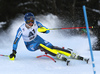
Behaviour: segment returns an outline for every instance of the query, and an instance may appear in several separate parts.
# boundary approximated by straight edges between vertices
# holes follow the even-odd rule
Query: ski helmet
[[[24,19],[27,24],[31,22],[34,23],[34,18],[35,20],[34,14],[30,12],[29,12],[25,14]]]

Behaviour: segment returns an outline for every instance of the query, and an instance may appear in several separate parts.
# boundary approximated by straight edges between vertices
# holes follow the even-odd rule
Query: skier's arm
[[[38,26],[38,32],[47,33],[51,32],[49,31],[51,30],[46,30],[49,28],[47,28],[40,23],[41,22],[36,21],[36,22]]]
[[[19,28],[16,35],[15,39],[13,43],[13,50],[17,51],[16,50],[18,45],[18,43],[21,37],[22,33],[21,29]]]
[[[19,40],[21,37],[22,33],[20,28],[19,28],[16,35],[13,45],[13,49],[12,52],[9,57],[11,59],[9,60],[14,60],[16,56],[17,51],[16,53],[16,51]]]

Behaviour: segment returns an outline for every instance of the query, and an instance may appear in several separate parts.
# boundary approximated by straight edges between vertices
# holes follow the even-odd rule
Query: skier
[[[54,46],[49,42],[45,40],[38,35],[37,34],[37,30],[40,32],[48,34],[48,33],[51,31],[47,30],[48,29],[39,22],[37,21],[36,20],[33,13],[29,12],[27,13],[26,13],[24,17],[25,23],[22,24],[17,31],[17,33],[15,39],[13,43],[13,48],[12,52],[9,57],[11,59],[9,60],[14,60],[16,56],[17,51],[16,53],[18,43],[21,37],[21,35],[23,39],[26,47],[29,51],[35,51],[39,49],[42,50],[47,53],[53,56],[55,56],[59,59],[63,60],[64,61],[68,61],[68,59],[64,56],[70,56],[76,59],[76,58],[80,60],[87,60],[88,63],[88,59],[86,59],[83,57],[76,55],[76,53],[74,53],[69,49],[65,50],[67,49],[64,49],[57,47]]]

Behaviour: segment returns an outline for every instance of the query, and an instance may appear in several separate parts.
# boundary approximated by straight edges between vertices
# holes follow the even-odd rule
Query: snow
[[[7,23],[5,22],[0,22],[0,27],[1,29],[3,25]]]
[[[100,27],[100,21],[99,19],[98,24]]]
[[[34,52],[31,52],[27,50],[21,37],[17,50],[17,52],[16,59],[13,61],[9,60],[9,58],[7,57],[0,56],[0,74],[93,74],[93,71],[91,59],[89,48],[88,39],[87,37],[77,36],[73,36],[71,37],[67,36],[67,32],[66,35],[62,35],[62,31],[58,31],[54,30],[56,31],[52,31],[48,34],[45,34],[37,33],[46,40],[52,43],[53,45],[67,48],[71,48],[75,50],[78,54],[82,55],[82,56],[90,58],[90,60],[89,64],[86,64],[84,61],[74,60],[71,59],[69,66],[66,66],[66,63],[53,57],[57,62],[56,63],[54,62],[50,59],[46,57],[39,58],[35,58],[37,57],[35,56],[44,55],[44,52],[42,52],[38,50]],[[17,30],[20,25],[24,22],[23,15],[17,18],[12,21],[12,25],[10,27],[6,32],[4,30],[0,36],[0,42],[1,40],[0,47],[0,54],[9,55],[12,51],[12,44]],[[36,16],[37,20],[38,20],[43,24],[49,28],[56,27],[60,26],[61,22],[61,21],[58,17],[51,14],[43,16],[40,16],[42,15]],[[94,58],[95,62],[96,70],[97,74],[100,74],[100,69],[99,71],[100,63],[100,51],[93,51]],[[92,46],[96,40],[96,37],[91,37],[91,40]]]

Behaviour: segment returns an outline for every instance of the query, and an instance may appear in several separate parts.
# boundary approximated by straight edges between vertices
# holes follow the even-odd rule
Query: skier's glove
[[[10,57],[9,55],[10,60],[15,60],[16,54],[17,53],[14,49],[13,51],[10,55]]]
[[[38,32],[47,33],[49,33],[49,29],[48,29],[44,27],[40,27],[39,29],[38,27]]]

